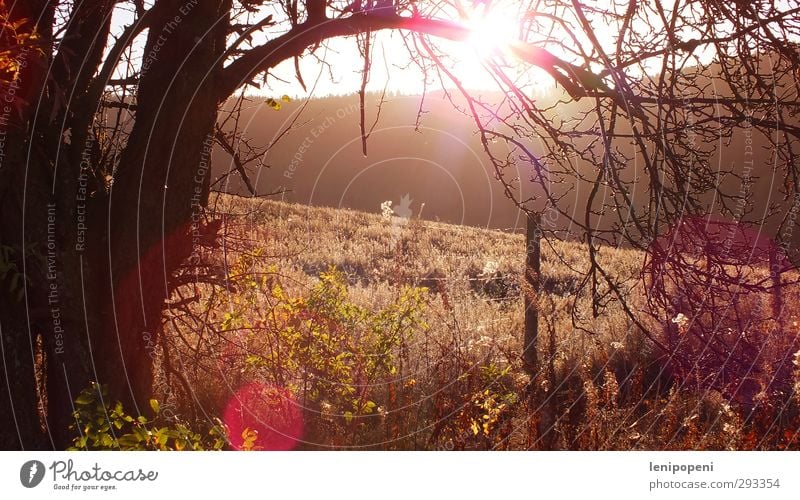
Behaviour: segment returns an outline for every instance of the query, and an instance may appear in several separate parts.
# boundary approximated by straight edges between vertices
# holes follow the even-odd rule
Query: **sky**
[[[562,59],[580,62],[585,54],[594,51],[588,39],[575,25],[574,14],[567,5],[559,7],[555,18],[561,18],[572,27],[577,38],[572,39],[559,23],[549,18],[550,12],[529,12],[526,7],[530,2],[509,0],[449,0],[445,2],[424,2],[430,10],[449,5],[449,12],[432,10],[424,15],[441,19],[455,20],[470,29],[473,34],[464,41],[456,42],[430,37],[430,41],[446,59],[445,64],[470,91],[492,91],[498,88],[493,78],[483,65],[489,60],[501,61],[508,77],[521,89],[532,94],[548,92],[555,84],[543,70],[519,62],[507,49],[511,42],[522,38],[537,45],[543,46]],[[327,40],[315,53],[316,57],[300,57],[301,73],[308,88],[305,92],[296,79],[293,60],[286,61],[273,69],[262,89],[247,88],[248,93],[278,98],[284,95],[299,98],[351,94],[360,90],[363,61],[357,38],[352,37]],[[430,74],[428,84],[407,48],[408,33],[393,30],[374,33],[372,70],[367,90],[374,92],[386,91],[408,95],[419,95],[426,91],[456,87],[451,83]],[[589,10],[587,16],[594,35],[609,54],[614,52],[619,34],[619,19],[603,20]],[[286,16],[276,2],[266,2],[248,19],[235,19],[240,24],[251,23],[273,13],[275,19],[285,21]],[[134,19],[128,2],[116,6],[113,22],[113,32],[118,34]],[[619,15],[626,10],[628,2],[602,0],[586,0],[585,5],[611,9]],[[254,35],[253,44],[259,44],[287,30],[286,21]],[[656,33],[638,19],[631,24],[638,37],[648,39]],[[142,33],[133,45],[133,57],[141,59],[146,33]],[[679,34],[686,38],[701,36],[691,30]],[[640,15],[654,15],[649,8],[642,7]],[[636,75],[636,68],[627,68],[630,77]],[[661,65],[661,58],[652,58],[654,64]],[[646,63],[644,71],[656,71],[657,67],[649,68]],[[695,53],[698,60],[706,59],[704,55]],[[656,19],[653,24],[657,27],[661,21]],[[328,64],[321,64],[317,58],[323,59]]]
[[[359,49],[359,41],[352,37],[328,40],[316,53],[327,62],[327,67],[311,57],[300,58],[300,68],[309,92],[305,92],[296,80],[293,60],[287,61],[274,68],[262,89],[248,89],[248,92],[273,96],[309,97],[313,86],[313,96],[340,95],[356,93],[361,85],[361,68],[364,62]],[[469,91],[490,91],[498,87],[482,63],[502,49],[501,45],[511,40],[509,27],[518,24],[518,13],[510,8],[503,9],[497,8],[487,14],[478,7],[473,17],[464,19],[464,24],[472,29],[474,35],[463,42],[440,40],[433,41],[444,53],[449,67]],[[372,70],[367,91],[380,92],[385,88],[390,93],[418,95],[424,91],[442,89],[442,82],[435,76],[430,75],[427,87],[422,72],[412,60],[402,32],[394,30],[374,33]],[[132,22],[133,16],[130,5],[120,4],[114,13],[112,30],[116,34],[121,33],[125,26]],[[529,84],[545,90],[553,84],[540,70],[527,70],[512,77],[525,79]],[[146,33],[142,33],[133,45],[133,55],[136,60],[142,57]],[[445,82],[445,88],[454,88],[453,83]],[[509,2],[518,7],[521,2]]]

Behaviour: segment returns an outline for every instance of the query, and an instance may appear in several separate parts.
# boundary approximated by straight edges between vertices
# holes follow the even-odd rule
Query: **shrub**
[[[781,248],[755,230],[733,222],[716,220],[710,217],[697,217],[686,219],[653,244],[644,272],[648,293],[650,311],[656,321],[655,336],[664,351],[665,368],[683,390],[702,396],[709,391],[717,391],[738,408],[744,417],[744,425],[750,427],[761,439],[774,432],[775,423],[798,418],[798,409],[792,400],[792,355],[800,346],[800,338],[789,325],[796,319],[794,311],[797,300],[797,277]]]
[[[134,417],[127,413],[120,401],[110,405],[107,387],[92,383],[89,387],[82,390],[76,399],[73,417],[75,421],[69,428],[75,433],[71,450],[221,450],[228,442],[221,422],[217,420],[205,433],[196,432],[180,421],[168,421],[160,416],[160,405],[154,398],[149,401],[154,416],[150,419],[144,416]]]
[[[263,274],[258,280],[242,272],[230,278],[236,282],[237,293],[228,301],[235,306],[225,315],[219,329],[233,340],[222,346],[227,369],[243,371],[244,383],[258,382],[285,389],[296,398],[303,409],[305,427],[304,440],[312,445],[354,445],[366,442],[377,432],[384,416],[398,404],[391,391],[403,382],[403,365],[408,359],[408,346],[416,332],[428,328],[422,316],[428,295],[424,288],[402,287],[393,302],[376,311],[355,305],[349,298],[346,276],[332,267],[321,275],[306,297],[291,297],[276,273]],[[247,256],[234,267],[240,272],[247,265]]]

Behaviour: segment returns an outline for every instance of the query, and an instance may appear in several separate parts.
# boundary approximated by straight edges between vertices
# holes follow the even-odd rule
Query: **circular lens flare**
[[[229,431],[232,448],[239,450],[264,450],[285,451],[294,449],[303,434],[303,421],[301,408],[295,398],[288,389],[255,382],[244,386],[237,390],[228,402],[223,419]]]

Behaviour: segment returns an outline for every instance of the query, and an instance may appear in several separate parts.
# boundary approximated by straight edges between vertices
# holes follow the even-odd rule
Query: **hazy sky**
[[[518,23],[518,13],[510,8],[496,8],[488,14],[479,10],[473,11],[474,17],[463,20],[464,24],[472,28],[475,34],[465,42],[454,42],[438,39],[434,41],[448,60],[448,66],[464,85],[471,90],[493,90],[497,86],[482,65],[492,52],[496,53],[503,44],[511,39],[512,27]],[[354,93],[360,88],[363,59],[360,53],[358,42],[355,38],[331,39],[315,53],[328,64],[320,64],[318,60],[312,57],[301,58],[301,71],[309,92],[316,82],[315,96]],[[425,88],[423,74],[412,60],[403,38],[404,34],[397,31],[382,31],[374,35],[372,71],[367,90],[379,92],[386,87],[388,91],[409,94],[421,94]],[[285,94],[295,97],[309,96],[296,81],[293,61],[286,61],[273,70],[262,90],[252,89],[253,92],[279,96]],[[114,15],[114,32],[119,33],[133,20],[129,5],[119,4]],[[527,69],[519,74],[510,76],[524,79],[538,86],[548,86],[553,84],[537,70]],[[144,32],[134,43],[133,54],[134,59],[141,59],[146,35]],[[429,75],[428,91],[441,88],[438,77]],[[519,6],[519,2],[510,2],[511,5]],[[276,28],[276,32],[281,32],[284,28]],[[268,5],[264,9],[276,8]],[[276,19],[282,16],[276,12]],[[448,82],[447,87],[454,88]]]
[[[489,6],[480,0],[449,0],[426,3],[432,10],[440,6],[450,10],[432,11],[426,14],[436,18],[453,20],[469,28],[474,34],[464,41],[455,42],[429,37],[430,41],[444,58],[444,64],[470,90],[493,90],[498,87],[483,65],[489,59],[502,62],[508,77],[526,92],[537,93],[554,85],[552,79],[541,70],[521,63],[505,50],[511,41],[524,38],[526,42],[545,47],[558,57],[583,65],[585,54],[595,51],[585,33],[573,26],[568,33],[562,26],[572,25],[569,8],[565,6],[558,7],[557,14],[538,13],[533,25],[526,1],[494,0]],[[295,97],[307,97],[316,81],[314,96],[351,94],[360,88],[363,62],[357,38],[352,37],[329,40],[315,52],[315,56],[301,57],[301,73],[309,91],[305,93],[296,78],[293,61],[287,61],[272,70],[265,86],[260,90],[250,88],[249,92],[278,97],[285,94]],[[396,31],[380,31],[374,35],[372,72],[367,89],[371,91],[380,91],[385,87],[392,92],[415,95],[421,94],[425,88],[423,75],[410,54],[404,39],[410,34]],[[234,21],[241,24],[252,23],[271,13],[279,23],[253,35],[253,44],[259,44],[288,30],[286,17],[277,2],[265,2],[258,13],[248,14],[249,18],[239,18]],[[589,20],[594,35],[607,52],[613,52],[616,48],[621,18],[612,16],[600,18],[596,15]],[[114,16],[114,32],[118,33],[133,20],[130,4],[117,5]],[[631,28],[640,37],[650,37],[653,28],[635,19]],[[614,3],[598,0],[594,5],[616,12],[627,9],[626,2]],[[146,33],[142,33],[133,46],[133,59],[141,59]],[[428,90],[441,89],[440,79],[434,74],[430,74]],[[649,63],[661,64],[659,58],[644,63],[645,71],[656,70],[659,66],[648,68]],[[690,30],[681,35],[686,38],[701,36]],[[631,67],[625,71],[635,76],[637,68]],[[701,52],[690,57],[704,58]],[[557,22],[554,18],[563,18],[564,24]],[[455,88],[451,83],[445,82],[446,87]]]

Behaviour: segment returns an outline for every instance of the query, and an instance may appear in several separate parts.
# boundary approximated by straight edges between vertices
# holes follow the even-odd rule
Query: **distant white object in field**
[[[482,273],[485,276],[489,276],[493,275],[498,272],[499,268],[499,264],[493,260],[488,260],[484,265]]]
[[[390,241],[393,246],[398,241],[402,233],[402,228],[408,225],[413,214],[411,207],[412,201],[409,194],[404,194],[397,205],[393,205],[393,201],[389,200],[385,201],[380,205],[382,218],[386,221],[391,223],[391,236]]]
[[[394,213],[392,206],[392,201],[388,200],[380,204],[382,218],[383,217],[385,220],[390,221]]]
[[[412,200],[409,194],[405,194],[397,205],[395,207],[392,201],[388,200],[381,203],[380,208],[382,217],[388,221],[393,219],[393,216],[398,217],[401,224],[405,224],[412,216],[413,212],[411,208],[411,204]]]
[[[676,324],[678,325],[679,329],[684,330],[686,329],[689,323],[689,318],[682,313],[678,313],[671,321]]]

